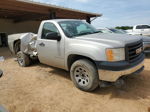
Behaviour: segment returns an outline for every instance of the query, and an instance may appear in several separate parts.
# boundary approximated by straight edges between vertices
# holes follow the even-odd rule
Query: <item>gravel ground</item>
[[[4,74],[2,78],[0,78],[0,104],[7,108],[11,112],[150,112],[150,59],[145,59],[145,69],[139,76],[129,77],[125,80],[126,84],[120,89],[118,89],[114,86],[106,88],[100,88],[90,93],[84,92],[77,89],[73,84],[69,77],[69,73],[63,70],[46,66],[38,63],[26,68],[19,67],[17,63],[14,58],[13,59],[10,53],[9,53],[7,48],[0,48],[0,56],[5,56],[5,61],[0,63],[0,69],[3,69]]]

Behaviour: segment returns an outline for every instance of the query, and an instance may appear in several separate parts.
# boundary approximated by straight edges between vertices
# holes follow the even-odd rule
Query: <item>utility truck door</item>
[[[64,66],[64,38],[62,38],[60,33],[58,29],[55,24],[54,24],[50,22],[46,22],[48,23],[44,23],[41,35],[41,38],[38,38],[37,41],[37,47],[38,57],[41,63],[56,67],[63,68]]]

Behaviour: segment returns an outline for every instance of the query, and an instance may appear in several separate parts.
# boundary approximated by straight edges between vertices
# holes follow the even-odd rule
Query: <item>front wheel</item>
[[[99,78],[97,70],[95,65],[90,61],[86,59],[81,59],[79,60],[78,60],[72,64],[70,72],[71,78],[76,87],[84,91],[92,91],[98,87],[99,82]]]
[[[22,67],[26,67],[30,65],[30,60],[29,56],[25,54],[21,51],[20,50],[17,54],[17,58],[18,64]]]

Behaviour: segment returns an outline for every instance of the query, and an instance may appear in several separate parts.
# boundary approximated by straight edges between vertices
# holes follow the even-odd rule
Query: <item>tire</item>
[[[22,67],[26,67],[30,65],[30,60],[29,56],[25,54],[21,51],[20,50],[17,54],[17,58],[18,64]]]
[[[75,86],[81,90],[89,92],[94,90],[98,87],[99,83],[99,79],[98,72],[95,65],[90,61],[86,59],[82,59],[75,61],[72,65],[70,71],[70,75],[73,82]]]
[[[16,55],[20,50],[20,41],[19,40],[15,42],[14,47],[14,51]]]

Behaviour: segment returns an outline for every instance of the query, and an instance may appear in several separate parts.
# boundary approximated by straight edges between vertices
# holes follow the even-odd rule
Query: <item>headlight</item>
[[[106,49],[107,62],[108,61],[120,61],[125,60],[125,49],[123,48],[111,48],[113,49],[110,48],[108,49]]]

